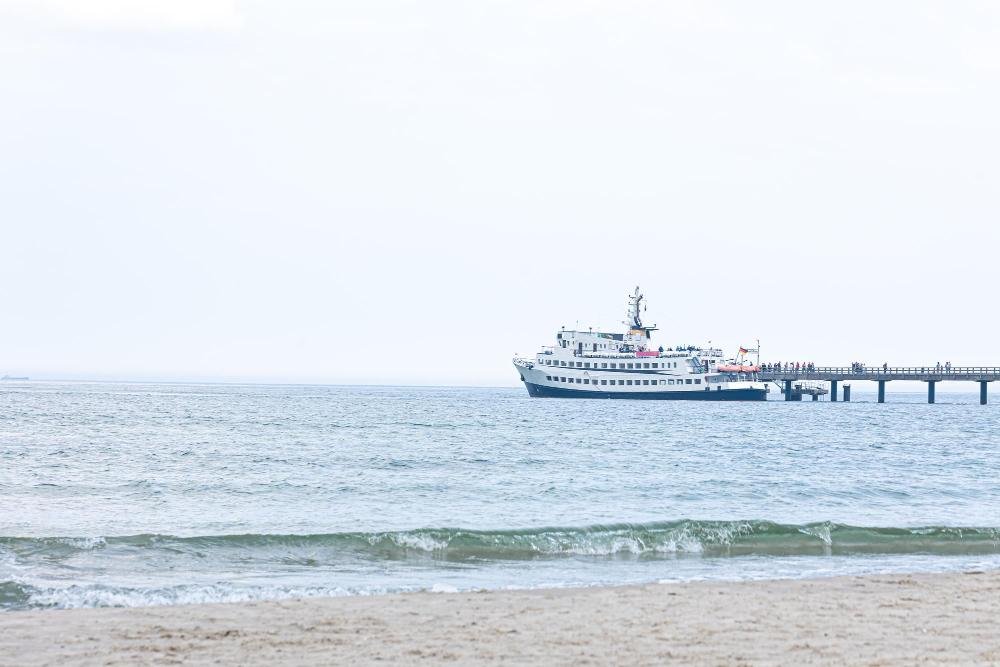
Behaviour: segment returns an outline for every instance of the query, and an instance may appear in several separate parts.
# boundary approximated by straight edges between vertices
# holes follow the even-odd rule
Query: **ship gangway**
[[[838,401],[838,384],[848,381],[872,381],[878,384],[878,403],[884,403],[886,383],[895,380],[922,381],[928,384],[928,403],[935,403],[935,385],[941,381],[978,382],[980,386],[980,404],[987,404],[987,383],[1000,380],[1000,367],[969,366],[965,367],[865,367],[814,367],[808,370],[801,368],[797,370],[783,367],[770,368],[766,366],[757,374],[761,380],[783,383],[785,400],[795,400],[792,385],[795,381],[826,381],[830,383],[830,401]],[[843,386],[843,401],[850,401],[850,385]]]

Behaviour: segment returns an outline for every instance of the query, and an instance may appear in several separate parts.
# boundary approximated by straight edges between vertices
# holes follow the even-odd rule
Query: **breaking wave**
[[[599,564],[613,560],[626,565],[627,580],[657,579],[673,570],[672,558],[678,568],[704,558],[759,557],[744,564],[771,558],[790,565],[759,572],[783,571],[788,577],[805,571],[801,557],[782,561],[780,557],[869,556],[931,556],[939,567],[969,567],[969,559],[949,556],[988,557],[985,563],[996,563],[1000,553],[1000,528],[937,526],[915,527],[862,527],[829,522],[782,524],[766,521],[683,521],[502,530],[427,528],[404,531],[313,534],[253,534],[186,537],[156,534],[94,537],[0,537],[0,610],[229,602],[300,597],[370,594],[411,590],[454,590],[458,586],[533,585],[575,581],[570,566],[587,569],[586,581],[602,581],[609,571]],[[517,564],[530,562],[567,574],[522,582],[522,576],[456,577],[456,573],[532,570]],[[904,561],[881,562],[876,568],[899,567]],[[870,572],[863,559],[848,558]]]
[[[214,552],[241,552],[244,557],[260,554],[283,554],[286,559],[297,554],[345,553],[377,558],[398,559],[425,557],[450,560],[525,559],[571,556],[641,556],[697,554],[705,556],[841,554],[863,553],[880,554],[977,554],[1000,553],[1000,528],[939,526],[915,527],[863,527],[829,522],[785,524],[757,520],[739,521],[684,521],[500,530],[478,530],[455,528],[424,528],[404,531],[313,534],[247,534],[183,537],[156,534],[110,537],[0,537],[0,553],[5,551],[16,557],[68,558],[82,552],[167,552],[207,556]]]

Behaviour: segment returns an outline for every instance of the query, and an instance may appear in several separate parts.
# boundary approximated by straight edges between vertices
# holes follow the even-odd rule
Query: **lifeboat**
[[[717,370],[720,372],[733,373],[753,373],[761,371],[759,365],[722,364],[717,366]]]

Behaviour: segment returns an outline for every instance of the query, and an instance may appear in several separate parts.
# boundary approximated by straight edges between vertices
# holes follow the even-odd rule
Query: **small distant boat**
[[[29,381],[30,378],[26,376],[15,376],[5,375],[0,377],[0,381]]]

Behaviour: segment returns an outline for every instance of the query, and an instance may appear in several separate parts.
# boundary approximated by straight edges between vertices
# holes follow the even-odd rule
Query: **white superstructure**
[[[546,397],[720,400],[766,400],[767,385],[756,378],[757,366],[742,363],[743,348],[738,358],[726,361],[720,349],[687,345],[669,347],[657,346],[652,341],[652,332],[658,328],[642,323],[643,297],[638,287],[629,298],[624,333],[568,330],[564,328],[556,334],[556,345],[544,348],[531,359],[514,358],[513,362],[531,397]]]

